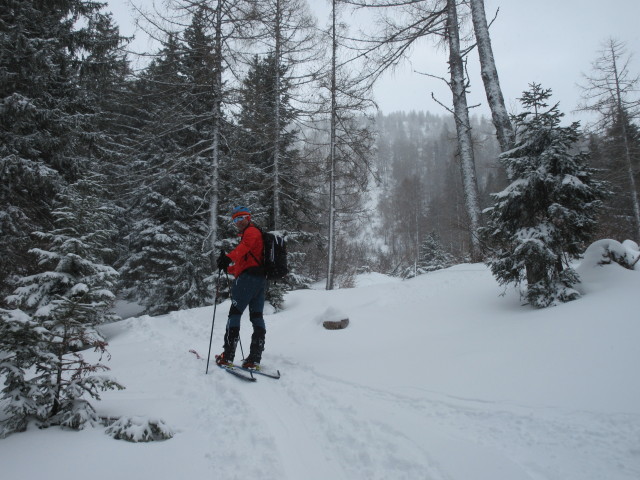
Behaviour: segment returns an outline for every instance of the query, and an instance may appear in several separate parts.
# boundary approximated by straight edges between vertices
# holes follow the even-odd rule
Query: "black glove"
[[[231,264],[232,260],[227,256],[226,255],[224,251],[223,250],[217,260],[217,266],[219,270],[224,270],[222,271],[227,272],[227,267]]]

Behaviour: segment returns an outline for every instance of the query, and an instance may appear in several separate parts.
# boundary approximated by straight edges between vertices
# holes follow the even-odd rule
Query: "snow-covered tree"
[[[291,126],[298,112],[289,104],[291,89],[286,65],[276,65],[275,56],[270,54],[264,58],[254,57],[240,90],[240,109],[237,133],[234,149],[241,162],[238,166],[233,179],[241,187],[238,193],[253,191],[253,198],[247,198],[249,204],[259,205],[266,217],[262,223],[265,228],[279,230],[298,230],[302,224],[308,222],[314,210],[309,182],[305,177],[301,152],[295,147],[298,131]],[[279,198],[278,205],[274,204],[275,198]]]
[[[576,299],[580,295],[573,287],[578,281],[577,273],[568,265],[570,260],[578,257],[594,229],[597,210],[606,194],[606,186],[593,178],[594,171],[587,166],[587,154],[573,151],[579,138],[579,126],[577,122],[565,127],[560,125],[562,115],[557,104],[551,107],[546,103],[552,91],[543,89],[537,84],[533,84],[520,100],[525,110],[514,118],[517,135],[515,147],[501,155],[500,160],[506,170],[511,183],[506,189],[493,195],[496,203],[488,212],[490,216],[485,233],[493,248],[493,255],[488,264],[500,284],[527,282],[523,295],[532,306],[543,307]]]
[[[439,236],[436,232],[430,232],[419,245],[419,255],[417,259],[413,264],[406,267],[402,276],[404,278],[412,278],[419,275],[450,267],[455,264],[455,257],[449,252],[445,248]]]
[[[147,314],[158,315],[185,308],[192,308],[204,305],[210,289],[206,279],[211,272],[209,251],[203,243],[207,235],[206,223],[196,217],[197,207],[190,209],[189,199],[198,200],[190,189],[190,185],[179,182],[183,175],[172,178],[166,177],[160,180],[163,189],[159,191],[149,187],[139,192],[141,197],[135,209],[146,214],[133,222],[129,237],[130,251],[125,263],[120,269],[128,298],[139,301],[146,307]],[[168,193],[175,194],[175,199]]]
[[[629,234],[635,238],[640,237],[640,196],[638,192],[640,161],[640,138],[638,124],[640,117],[640,99],[638,95],[639,76],[632,73],[630,63],[631,55],[627,53],[625,43],[611,38],[605,42],[598,58],[593,62],[591,74],[585,76],[585,83],[582,87],[583,93],[583,101],[579,108],[584,111],[595,112],[598,116],[595,127],[605,138],[602,151],[603,157],[607,160],[603,166],[609,171],[608,178],[616,194],[606,205],[607,216],[617,218],[613,222],[629,222],[624,217],[632,219],[634,228]],[[625,234],[632,228],[624,226]]]
[[[101,208],[99,199],[92,193],[99,187],[89,180],[82,180],[62,191],[58,198],[58,207],[53,212],[55,227],[49,232],[39,232],[35,234],[46,247],[32,249],[42,270],[38,273],[20,279],[16,290],[6,301],[16,309],[0,311],[0,372],[5,376],[5,386],[2,391],[4,410],[7,417],[2,424],[2,434],[24,430],[30,421],[36,421],[40,426],[57,425],[78,429],[98,421],[96,413],[86,396],[99,400],[99,391],[122,387],[111,377],[93,374],[108,369],[104,364],[87,362],[81,351],[90,348],[105,354],[106,343],[94,326],[117,319],[110,311],[115,297],[113,291],[118,272],[101,262],[113,235],[110,226],[114,223],[109,211]]]
[[[113,65],[103,61],[109,51],[116,49],[119,39],[116,32],[108,29],[109,19],[101,10],[104,4],[79,0],[58,0],[54,2],[19,0],[0,3],[0,136],[0,293],[3,298],[12,288],[10,281],[16,276],[28,275],[35,266],[27,253],[31,245],[31,232],[49,228],[55,195],[69,182],[75,181],[83,169],[87,151],[93,143],[90,139],[100,112],[93,95],[87,94],[89,89],[102,90],[89,80],[91,70],[104,78]]]
[[[420,253],[418,265],[418,274],[439,270],[450,267],[455,264],[455,259],[453,255],[445,249],[445,248],[436,232],[430,232],[423,241],[420,246]]]
[[[132,161],[134,167],[130,176],[129,213],[131,224],[127,237],[128,253],[119,269],[126,296],[143,304],[149,314],[163,314],[174,310],[203,306],[211,293],[211,283],[206,281],[212,270],[209,220],[207,195],[214,194],[210,187],[210,145],[213,128],[212,112],[214,108],[212,37],[207,34],[202,10],[198,10],[183,35],[169,35],[158,57],[139,78],[134,88],[141,98],[138,108],[143,114],[137,134],[139,147]]]

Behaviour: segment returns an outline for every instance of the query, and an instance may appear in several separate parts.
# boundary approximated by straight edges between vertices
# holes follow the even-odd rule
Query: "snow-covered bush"
[[[174,436],[174,432],[171,428],[167,426],[163,420],[139,416],[134,416],[130,417],[122,417],[106,428],[106,433],[114,438],[132,442],[147,442],[165,440],[172,438]]]
[[[637,266],[640,259],[640,250],[638,246],[635,242],[628,240],[622,243],[623,244],[611,239],[603,239],[595,242],[589,246],[585,252],[584,257],[583,264],[592,265],[602,265],[616,263],[628,269],[632,270]]]

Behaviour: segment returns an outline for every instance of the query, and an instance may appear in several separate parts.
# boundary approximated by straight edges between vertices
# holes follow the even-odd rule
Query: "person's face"
[[[246,229],[249,224],[250,221],[248,216],[239,216],[234,219],[233,222],[238,231],[242,232],[245,228]]]

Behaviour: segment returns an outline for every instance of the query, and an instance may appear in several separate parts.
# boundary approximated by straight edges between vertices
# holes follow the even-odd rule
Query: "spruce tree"
[[[258,196],[248,200],[261,204],[267,217],[264,221],[265,227],[291,231],[297,230],[313,216],[315,210],[311,199],[309,182],[305,177],[301,152],[295,147],[299,132],[292,126],[297,119],[297,111],[290,103],[290,84],[286,65],[276,65],[275,57],[270,53],[264,58],[254,57],[240,91],[240,113],[238,119],[237,137],[234,148],[241,160],[239,175],[243,176],[242,184],[245,190],[254,192]],[[281,219],[278,226],[275,221],[275,206],[272,201],[275,196],[275,189],[279,190],[280,205],[278,207]],[[279,165],[276,170],[274,157],[276,148],[278,149]],[[279,122],[275,121],[276,104],[278,104]],[[280,78],[279,84],[274,83],[276,77]],[[273,179],[277,174],[278,180]],[[279,73],[275,74],[277,68]]]
[[[572,287],[580,280],[568,262],[581,254],[596,225],[596,214],[606,193],[606,186],[594,178],[594,172],[587,164],[587,153],[573,151],[579,138],[579,126],[577,122],[567,126],[560,126],[562,115],[557,104],[551,107],[546,103],[552,92],[532,83],[530,88],[520,99],[525,111],[514,118],[517,134],[515,148],[501,155],[500,159],[511,183],[506,189],[493,195],[496,204],[489,210],[489,221],[484,231],[494,250],[488,264],[500,284],[513,283],[517,285],[526,281],[526,290],[522,293],[530,305],[544,307],[578,298],[580,293]]]
[[[35,248],[30,251],[37,257],[41,272],[20,279],[16,290],[6,301],[16,309],[0,311],[1,351],[0,371],[5,377],[5,386],[2,391],[4,410],[7,418],[2,423],[2,435],[25,429],[31,420],[41,426],[58,425],[75,429],[94,424],[98,421],[95,410],[86,397],[100,399],[99,391],[122,387],[110,377],[94,374],[108,369],[104,364],[87,362],[81,351],[90,348],[106,353],[106,342],[94,327],[118,318],[110,312],[115,296],[112,292],[117,276],[116,270],[101,263],[113,235],[113,219],[109,211],[101,208],[100,201],[93,193],[99,191],[99,185],[87,179],[66,188],[58,197],[57,207],[52,213],[55,225],[50,232],[35,233],[48,248]]]
[[[206,32],[202,10],[197,10],[190,26],[180,35],[169,35],[159,55],[140,77],[135,86],[141,100],[139,108],[144,114],[137,132],[138,148],[133,160],[135,168],[130,179],[129,212],[131,219],[130,231],[127,237],[129,252],[120,269],[126,296],[143,304],[148,314],[160,315],[171,311],[205,305],[212,292],[212,283],[207,280],[212,270],[207,205],[212,194],[210,186],[210,148],[213,125],[212,113],[214,106],[212,39]]]
[[[0,3],[0,157],[0,285],[0,299],[10,292],[12,279],[36,270],[28,251],[32,245],[31,232],[47,230],[51,224],[55,196],[69,183],[78,179],[86,168],[88,153],[95,138],[99,108],[89,90],[105,92],[105,85],[96,86],[90,79],[89,71],[100,69],[92,78],[109,78],[106,72],[111,66],[98,60],[114,49],[112,32],[105,29],[110,20],[101,11],[103,4],[78,0],[39,1],[19,0]]]
[[[625,110],[619,113],[611,112],[609,125],[598,138],[598,143],[592,142],[591,147],[599,159],[600,177],[610,183],[613,195],[606,199],[599,218],[601,225],[599,230],[604,237],[622,240],[637,238],[638,231],[634,207],[634,191],[630,186],[629,169],[636,185],[640,182],[640,128],[632,122]]]
[[[420,245],[420,252],[418,266],[417,270],[419,274],[426,273],[450,267],[455,264],[455,259],[452,254],[446,250],[439,236],[435,231],[428,234]]]
[[[292,85],[289,81],[288,68],[284,65],[278,65],[272,53],[263,58],[255,56],[240,89],[240,111],[234,144],[234,152],[238,162],[235,173],[229,181],[236,185],[237,197],[244,204],[255,206],[253,213],[257,224],[265,231],[274,230],[279,224],[279,232],[286,233],[290,248],[309,240],[310,236],[301,230],[314,217],[316,209],[312,202],[310,182],[304,168],[304,163],[301,153],[296,147],[299,132],[292,127],[299,113],[290,103]],[[290,273],[287,283],[275,283],[270,286],[267,299],[276,309],[282,305],[284,292],[288,289],[309,285],[310,279],[297,272],[296,268],[303,260],[304,254],[291,251]],[[278,206],[273,202],[279,198]]]

